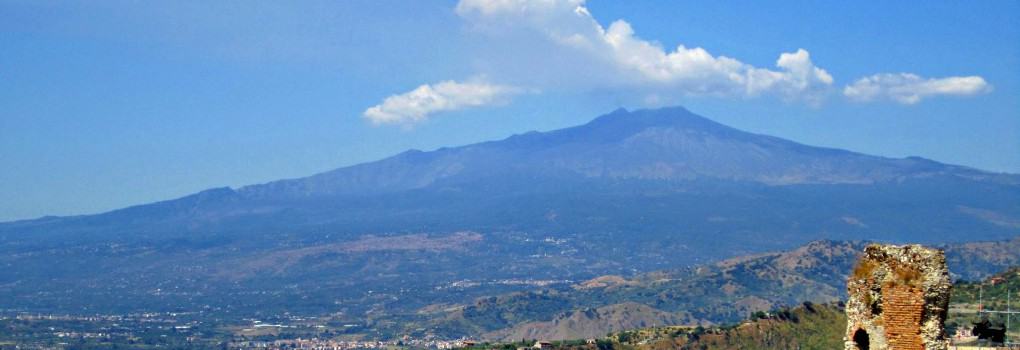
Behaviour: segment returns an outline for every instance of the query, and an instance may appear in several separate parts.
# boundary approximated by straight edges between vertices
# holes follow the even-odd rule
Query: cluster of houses
[[[284,339],[268,341],[236,341],[228,344],[228,349],[245,349],[264,350],[287,349],[320,350],[344,350],[367,349],[389,349],[401,347],[423,348],[445,350],[454,349],[464,347],[467,342],[459,341],[429,340],[374,341],[337,340],[329,339],[306,339],[298,338],[296,339]]]

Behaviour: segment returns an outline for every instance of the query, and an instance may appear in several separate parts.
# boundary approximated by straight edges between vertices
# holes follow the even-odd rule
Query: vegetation
[[[861,259],[855,266],[852,272],[852,278],[860,280],[869,278],[878,265],[875,261],[868,259]]]
[[[846,322],[842,303],[817,304],[806,302],[794,308],[779,308],[768,311],[754,311],[744,321],[716,327],[686,326],[654,327],[611,333],[597,341],[595,345],[558,346],[557,349],[578,350],[658,350],[691,349],[707,350],[714,349],[835,349],[842,348]],[[1005,309],[1006,289],[1020,290],[1020,267],[1015,267],[980,282],[961,281],[954,284],[949,316],[946,324],[949,335],[953,334],[958,327],[972,327],[980,321],[990,319],[976,314],[979,292],[983,290],[986,309]],[[1012,307],[1020,310],[1020,298],[1015,298]],[[990,320],[992,325],[998,321],[994,314]],[[909,282],[908,276],[903,280]]]
[[[617,329],[642,328],[638,331],[617,332],[613,337],[582,346],[597,349],[696,344],[714,348],[757,341],[782,347],[786,332],[802,331],[805,336],[827,330],[813,327],[829,317],[843,317],[826,311],[836,306],[825,302],[843,299],[847,271],[851,271],[863,242],[821,241],[787,252],[740,258],[699,267],[639,274],[626,277],[602,278],[586,283],[555,285],[531,291],[477,298],[466,304],[443,303],[412,313],[386,313],[387,303],[398,303],[391,294],[376,291],[357,303],[372,301],[384,311],[361,319],[346,311],[343,299],[334,314],[309,316],[298,312],[276,314],[257,310],[259,297],[283,303],[285,299],[302,294],[257,295],[244,313],[231,309],[194,312],[161,313],[163,321],[130,321],[126,313],[106,321],[22,320],[9,315],[35,314],[6,309],[0,316],[0,344],[55,344],[61,342],[77,344],[81,347],[100,347],[109,344],[171,347],[186,343],[193,347],[203,344],[212,348],[227,341],[267,340],[293,338],[393,339],[399,337],[453,339],[465,336],[478,339],[495,334],[517,334],[505,341],[519,341],[522,333],[502,332],[525,324],[592,321],[579,327],[603,327],[614,324]],[[948,326],[951,334],[957,327],[968,327],[982,319],[976,317],[979,284],[961,281],[954,289]],[[1016,269],[995,276],[997,285],[986,283],[983,289],[986,309],[1004,309],[1006,286],[1020,290]],[[985,258],[973,250],[952,246],[947,248],[947,256],[967,263],[949,266],[958,273],[991,260],[1009,261],[1020,249]],[[267,324],[288,324],[283,328],[253,328],[254,320]],[[606,312],[616,305],[640,305],[626,308],[627,312]],[[814,344],[813,338],[794,338],[798,345]],[[686,327],[646,327],[656,324],[686,324]],[[817,302],[786,309],[783,305],[798,305],[804,300]],[[1012,306],[1020,310],[1020,297],[1016,297]],[[56,335],[61,332],[73,334],[62,338]],[[667,323],[661,314],[673,315]],[[304,293],[323,293],[312,288]],[[730,326],[709,327],[710,323]],[[191,325],[189,329],[170,326]],[[258,317],[248,317],[254,309]]]
[[[604,338],[597,339],[593,342],[577,340],[558,342],[553,342],[553,348],[561,350],[631,350],[718,349],[832,349],[842,347],[842,335],[845,325],[845,318],[840,305],[805,303],[795,308],[782,308],[767,312],[756,312],[753,318],[743,322],[726,326],[715,327],[685,326],[654,327],[613,333]],[[512,343],[530,346],[535,341]],[[501,345],[481,347],[488,349],[501,347]]]
[[[847,272],[855,276],[868,276],[877,265],[872,262],[857,264],[859,254],[867,242],[817,241],[792,251],[738,258],[696,268],[661,271],[626,277],[600,278],[576,285],[483,298],[447,314],[422,322],[424,327],[448,334],[522,334],[504,330],[529,322],[564,323],[577,322],[571,315],[572,311],[598,308],[628,302],[646,305],[658,312],[674,313],[682,321],[678,324],[728,324],[741,321],[751,313],[757,314],[806,301],[822,303],[845,299]],[[1018,249],[1012,251],[1001,250],[995,245],[962,245],[945,247],[950,268],[956,275],[973,276],[986,276],[1002,270],[1002,266],[986,273],[974,273],[974,266],[981,266],[980,271],[993,267],[987,261],[1011,262],[1020,255],[1020,239],[1001,244]],[[897,269],[893,274],[904,283],[918,281],[918,272],[907,269]],[[605,320],[586,325],[607,332],[616,329],[606,325],[626,323],[619,320]],[[986,256],[983,252],[996,252]]]
[[[1010,308],[1014,311],[1020,310],[1020,301],[1017,294],[1020,289],[1020,267],[1015,267],[982,281],[964,282],[955,283],[951,299],[951,305],[947,321],[947,329],[952,335],[959,327],[972,327],[977,324],[984,322],[995,325],[1004,325],[1005,317],[1000,314],[977,314],[978,310],[1004,311]],[[1020,338],[1020,333],[1014,325],[1009,335],[1013,339]],[[1007,291],[1011,291],[1012,295],[1007,298]],[[1018,323],[1017,318],[1013,317],[1014,324]],[[1007,306],[1007,300],[1012,302]]]
[[[893,273],[896,279],[895,280],[898,284],[910,286],[917,286],[917,284],[921,282],[921,272],[915,267],[895,265],[893,268]]]
[[[1007,307],[1006,303],[1007,299],[1007,290],[1012,291],[1010,298],[1013,301],[1011,306],[1013,310],[1020,310],[1020,298],[1016,294],[1020,289],[1020,267],[1015,267],[1003,272],[995,275],[983,281],[979,281],[971,282],[965,281],[955,284],[952,296],[951,302],[958,305],[975,305],[984,299],[984,309],[997,310],[1005,310]]]
[[[685,339],[673,340],[682,349],[839,349],[842,345],[842,337],[846,322],[844,313],[839,304],[817,304],[806,303],[796,308],[784,308],[772,311],[763,316],[732,326],[704,332],[700,334],[693,334]],[[657,347],[653,345],[643,348],[650,349],[667,349],[664,347]]]

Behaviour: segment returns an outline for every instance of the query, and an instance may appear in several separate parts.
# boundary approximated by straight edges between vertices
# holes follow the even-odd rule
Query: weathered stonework
[[[952,287],[943,251],[916,245],[906,245],[902,246],[873,244],[868,246],[848,280],[849,298],[845,308],[848,319],[844,350],[948,350],[948,342],[944,330],[944,324]]]

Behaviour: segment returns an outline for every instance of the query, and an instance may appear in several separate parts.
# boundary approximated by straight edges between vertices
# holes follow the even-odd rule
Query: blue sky
[[[212,187],[244,185],[301,176],[388,156],[410,148],[426,150],[499,138],[532,130],[549,130],[583,123],[617,107],[637,108],[678,105],[731,126],[808,143],[894,157],[915,155],[992,171],[1020,172],[1020,2],[857,2],[842,4],[815,1],[768,3],[749,1],[688,2],[475,0],[452,1],[232,2],[65,2],[0,0],[0,173],[0,220],[92,213],[184,195]]]

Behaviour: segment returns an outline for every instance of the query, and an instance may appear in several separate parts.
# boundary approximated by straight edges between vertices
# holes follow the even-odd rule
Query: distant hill
[[[691,320],[676,313],[670,313],[655,309],[645,305],[632,302],[626,302],[606,306],[573,311],[559,316],[551,321],[543,322],[531,322],[515,326],[509,329],[497,331],[481,336],[486,339],[584,339],[604,336],[607,332],[620,331],[651,327],[657,325],[687,324]]]
[[[440,333],[482,335],[494,340],[539,339],[567,339],[588,338],[628,329],[620,324],[680,324],[708,326],[740,320],[752,313],[807,301],[822,303],[846,299],[847,277],[867,243],[853,242],[817,241],[791,251],[739,257],[689,269],[657,271],[626,279],[618,277],[603,277],[566,288],[517,293],[496,297],[480,298],[441,317],[433,317],[432,328]],[[1020,238],[1009,241],[944,246],[951,269],[958,279],[973,280],[1020,263]],[[989,255],[985,251],[992,248],[1010,253]],[[609,312],[618,308],[629,312]]]
[[[766,311],[807,301],[822,303],[844,300],[847,277],[867,242],[816,241],[791,251],[740,257],[692,269],[652,272],[628,278],[613,276],[601,277],[566,288],[537,290],[494,297],[483,297],[452,311],[446,317],[432,317],[432,327],[438,333],[481,335],[486,339],[510,341],[520,339],[572,339],[592,337],[623,329],[648,327],[653,323],[661,325],[700,325],[707,326],[737,322],[758,311]],[[1020,238],[1009,241],[965,244],[944,246],[951,271],[957,278],[976,279],[1020,264]],[[994,247],[997,253],[991,256],[983,252]]]
[[[804,303],[781,307],[755,313],[740,321],[717,326],[686,326],[666,325],[642,327],[612,331],[604,335],[589,335],[570,337],[557,337],[559,328],[552,324],[546,333],[531,333],[537,335],[549,335],[537,339],[567,339],[555,344],[554,348],[562,350],[605,349],[663,350],[676,349],[724,350],[729,349],[841,349],[847,320],[841,302],[819,303],[804,302]],[[971,327],[982,318],[976,314],[980,288],[984,293],[985,307],[995,311],[1005,309],[1005,293],[1007,286],[1012,289],[1020,287],[1020,267],[1014,267],[979,281],[958,281],[953,285],[949,316],[946,323],[948,334],[953,335],[957,327]],[[597,338],[597,343],[593,346],[579,340]],[[526,334],[516,334],[523,337],[507,337],[506,340],[529,339]],[[993,323],[1005,322],[999,317],[992,315]],[[957,341],[974,342],[970,340],[953,339]],[[499,343],[489,348],[499,348]]]
[[[723,327],[672,330],[668,329],[646,329],[627,332],[616,336],[617,341],[623,334],[627,344],[637,350],[678,349],[722,350],[727,349],[785,350],[792,349],[840,349],[843,345],[843,335],[846,325],[846,317],[842,308],[834,304],[818,304],[806,303],[795,307],[779,309],[751,318],[740,323]]]
[[[906,242],[937,244],[1013,239],[1020,224],[1020,177],[915,158],[887,158],[801,144],[776,137],[745,132],[715,122],[679,107],[634,111],[618,110],[576,127],[511,136],[506,139],[428,151],[409,151],[378,161],[349,166],[306,177],[242,187],[212,189],[181,198],[121,209],[101,214],[0,223],[0,309],[102,312],[201,310],[219,317],[239,318],[284,313],[329,313],[360,330],[394,329],[382,320],[420,320],[424,315],[450,317],[453,330],[493,332],[527,322],[553,320],[514,316],[480,323],[445,311],[469,299],[552,285],[562,287],[603,275],[631,276],[651,271],[689,269],[676,278],[718,274],[717,284],[678,285],[674,291],[647,295],[620,293],[615,302],[569,306],[599,308],[632,300],[669,313],[691,305],[684,295],[709,292],[715,300],[678,317],[709,322],[734,319],[774,302],[835,295],[841,289],[818,281],[843,272],[793,261],[770,261],[762,273],[745,263],[696,271],[691,267],[739,256],[791,249],[815,240]],[[984,259],[1000,247],[974,247],[978,257],[958,256],[961,263],[986,269],[1004,262]]]

